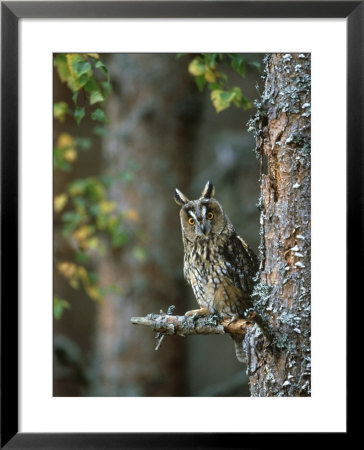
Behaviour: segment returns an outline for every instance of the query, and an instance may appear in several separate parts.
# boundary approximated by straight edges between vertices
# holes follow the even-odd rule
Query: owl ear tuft
[[[174,194],[174,198],[175,202],[179,205],[182,206],[188,202],[189,200],[183,193],[176,188]]]
[[[205,186],[202,192],[201,196],[205,198],[209,198],[213,197],[215,193],[215,189],[213,185],[210,181],[208,181]]]

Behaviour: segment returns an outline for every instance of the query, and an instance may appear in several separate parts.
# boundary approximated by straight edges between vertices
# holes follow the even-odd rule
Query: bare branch
[[[201,334],[225,334],[225,333],[245,336],[248,327],[252,326],[253,323],[244,319],[239,319],[231,323],[227,320],[222,321],[216,316],[212,315],[199,317],[197,318],[182,316],[175,316],[164,314],[149,314],[145,317],[132,317],[131,320],[132,324],[151,326],[153,331],[164,334],[171,335],[176,334],[182,336]]]

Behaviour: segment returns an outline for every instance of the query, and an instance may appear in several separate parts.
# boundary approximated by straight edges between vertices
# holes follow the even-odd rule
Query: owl
[[[257,257],[242,238],[238,236],[231,222],[218,201],[214,198],[215,190],[213,184],[208,180],[199,199],[190,201],[180,190],[175,189],[174,198],[177,204],[181,207],[180,214],[184,252],[184,275],[187,281],[191,286],[200,308],[196,310],[189,311],[184,315],[197,317],[214,313],[220,314],[224,319],[229,318],[231,323],[244,316],[244,312],[253,308],[251,297],[253,286],[253,279],[258,269]],[[244,355],[241,336],[234,335],[236,355],[239,361],[244,362]]]

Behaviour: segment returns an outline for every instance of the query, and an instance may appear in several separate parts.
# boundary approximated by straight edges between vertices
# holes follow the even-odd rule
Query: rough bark
[[[148,311],[158,311],[172,302],[180,312],[184,310],[185,284],[179,271],[181,256],[180,228],[178,215],[174,212],[172,196],[175,186],[185,187],[192,162],[194,132],[199,115],[199,101],[195,94],[193,82],[186,69],[185,62],[176,60],[175,55],[157,54],[121,54],[112,56],[108,64],[115,90],[108,104],[107,113],[110,123],[103,150],[105,158],[105,171],[113,176],[129,170],[131,165],[137,167],[133,181],[121,180],[112,186],[112,199],[118,203],[118,210],[129,212],[130,228],[134,236],[118,251],[110,250],[100,265],[100,281],[104,286],[113,283],[121,287],[122,294],[109,294],[99,308],[96,339],[97,355],[95,367],[96,375],[95,395],[138,396],[180,395],[184,387],[184,343],[182,339],[169,340],[163,347],[163,352],[154,353],[149,330],[144,327],[130,327],[130,316],[143,316]]]
[[[244,343],[248,358],[248,372],[252,396],[307,396],[311,395],[310,378],[311,370],[310,347],[310,250],[311,239],[310,198],[310,54],[270,54],[265,61],[265,85],[256,116],[250,121],[250,130],[255,132],[257,145],[256,150],[260,158],[263,171],[261,175],[261,239],[260,252],[261,262],[259,278],[254,294],[256,304],[261,313],[269,320],[273,334],[273,342],[268,343],[257,327],[248,329]]]

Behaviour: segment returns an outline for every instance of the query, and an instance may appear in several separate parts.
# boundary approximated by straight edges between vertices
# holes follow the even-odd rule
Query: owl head
[[[180,216],[183,236],[189,241],[193,241],[203,239],[207,239],[220,234],[227,226],[231,226],[230,222],[223,210],[221,204],[213,197],[215,193],[215,189],[212,183],[208,181],[203,190],[199,199],[195,200],[190,200],[179,190],[175,188],[174,198],[177,204],[181,206]]]

